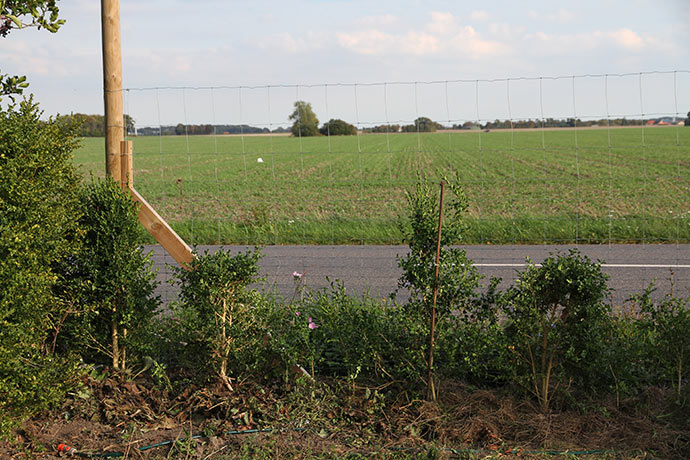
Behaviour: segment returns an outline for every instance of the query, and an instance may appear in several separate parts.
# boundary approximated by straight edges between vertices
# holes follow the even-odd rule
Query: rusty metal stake
[[[438,290],[439,267],[440,261],[441,239],[443,211],[443,202],[445,181],[441,181],[440,186],[439,222],[438,224],[437,245],[435,263],[434,291],[431,315],[430,338],[430,343],[428,363],[427,390],[427,400],[432,401],[436,401],[436,394],[434,386],[432,373],[435,331],[436,321],[436,309]]]

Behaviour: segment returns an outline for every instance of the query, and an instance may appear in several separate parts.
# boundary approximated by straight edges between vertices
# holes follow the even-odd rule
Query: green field
[[[412,134],[364,134],[348,137],[295,138],[282,136],[171,136],[134,138],[134,186],[190,244],[234,243],[245,244],[394,244],[402,241],[396,224],[406,209],[405,191],[412,188],[419,171],[431,178],[457,173],[470,201],[469,225],[464,244],[547,243],[690,242],[690,127],[639,127],[610,129],[530,130]],[[85,174],[104,175],[104,139],[86,138],[74,158]]]

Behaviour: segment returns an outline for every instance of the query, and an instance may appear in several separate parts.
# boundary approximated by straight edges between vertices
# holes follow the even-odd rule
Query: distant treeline
[[[362,128],[361,133],[434,132],[441,130],[469,130],[476,129],[489,130],[493,129],[558,128],[604,126],[639,126],[649,124],[652,120],[656,123],[674,124],[683,121],[690,126],[690,112],[686,120],[675,117],[664,117],[653,119],[630,119],[624,118],[589,120],[582,120],[578,118],[557,119],[549,118],[542,120],[538,119],[518,120],[494,120],[482,124],[471,121],[445,126],[426,117],[419,117],[410,125],[388,124]],[[128,115],[123,115],[128,135],[154,136],[181,135],[207,135],[214,134],[214,124],[186,125],[179,123],[175,125],[136,128],[134,119]],[[85,137],[105,137],[105,124],[103,115],[96,115],[76,113],[68,115],[57,115],[57,119],[65,123],[79,124],[79,135]],[[243,124],[241,125],[215,125],[215,134],[242,134],[285,133],[291,132],[291,128],[279,127],[271,130]],[[355,127],[341,120],[331,120],[319,130],[323,135],[356,134]]]
[[[77,124],[79,127],[78,134],[83,137],[105,137],[105,121],[103,115],[84,114],[76,113],[77,114],[63,115],[59,115],[55,118],[61,122],[68,124]],[[125,125],[127,129],[127,134],[134,134],[135,120],[125,113],[124,118]]]
[[[578,118],[557,119],[549,118],[542,120],[538,119],[518,120],[496,120],[483,123],[479,123],[471,121],[446,126],[423,117],[416,120],[415,124],[407,125],[392,124],[376,126],[362,129],[363,132],[378,133],[417,132],[434,132],[438,130],[478,130],[502,129],[551,128],[567,128],[600,126],[604,127],[637,126],[652,124],[677,124],[683,119],[675,117],[664,117],[652,119],[630,119],[624,118],[589,120],[582,120]],[[684,124],[688,125],[690,114]]]
[[[405,125],[394,124],[386,125],[379,125],[369,128],[363,128],[362,132],[381,133],[389,133],[402,132],[406,133],[415,132],[434,132],[438,130],[443,130],[448,128],[426,117],[420,117],[415,120],[413,124]]]
[[[136,129],[136,134],[141,136],[176,135],[203,135],[218,134],[243,134],[278,133],[289,132],[289,129],[279,127],[271,131],[267,128],[261,128],[248,125],[215,125],[215,132],[214,125],[209,124],[197,125],[185,125],[180,123],[175,126],[145,127]]]
[[[615,119],[583,120],[576,118],[558,119],[548,118],[542,121],[538,119],[532,120],[531,119],[525,120],[496,120],[492,122],[488,122],[480,126],[484,129],[510,129],[511,127],[515,129],[532,128],[557,128],[580,127],[603,126],[638,126],[646,124],[648,120],[620,118]],[[464,123],[461,128],[459,125],[456,129],[467,129]]]

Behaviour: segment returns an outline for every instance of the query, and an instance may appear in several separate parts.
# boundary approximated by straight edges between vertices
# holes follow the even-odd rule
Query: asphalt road
[[[262,251],[264,255],[260,262],[261,272],[266,280],[259,288],[273,290],[281,296],[288,299],[296,292],[292,272],[302,273],[305,284],[310,288],[319,289],[329,287],[329,280],[341,280],[351,294],[359,295],[366,291],[373,296],[384,298],[396,289],[400,271],[397,264],[397,257],[407,253],[407,246],[265,246]],[[630,295],[641,292],[654,280],[657,287],[656,296],[660,297],[672,291],[677,296],[690,297],[690,245],[672,245],[582,245],[576,246],[585,256],[603,261],[603,269],[610,277],[609,285],[612,289],[611,301],[615,306],[623,305]],[[565,251],[575,246],[536,245],[500,246],[485,246],[464,246],[468,256],[476,265],[487,281],[490,276],[497,276],[503,279],[502,287],[508,287],[515,279],[519,270],[523,270],[528,257],[535,263],[539,263],[551,253]],[[173,259],[159,246],[145,246],[146,251],[153,250],[154,263],[159,270],[158,278],[161,283],[158,292],[166,303],[176,298],[178,290],[167,282],[171,277],[170,264],[175,264]],[[199,253],[216,250],[221,246],[198,246]],[[244,251],[248,246],[223,246],[233,252]],[[403,302],[408,296],[407,292],[399,291],[396,299]]]

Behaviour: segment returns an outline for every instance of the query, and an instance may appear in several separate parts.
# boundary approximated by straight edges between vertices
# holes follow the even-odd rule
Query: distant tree
[[[298,137],[318,136],[320,134],[318,129],[319,121],[312,108],[310,103],[303,101],[296,101],[294,104],[294,110],[288,118],[294,122],[291,129],[293,136]]]
[[[690,127],[690,110],[687,115],[687,118],[685,120],[685,125],[686,127]]]
[[[77,130],[78,136],[83,137],[105,137],[105,121],[103,115],[75,113],[77,114],[63,115],[59,116],[55,119],[60,122],[70,125],[75,125]],[[134,134],[135,120],[130,116],[126,114],[124,116],[124,124],[128,135]]]
[[[390,125],[379,125],[372,128],[371,127],[371,132],[374,133],[395,133],[400,132],[401,128],[400,125],[396,124],[392,124]]]
[[[438,129],[443,127],[441,124],[437,123],[430,119],[426,117],[420,117],[415,120],[414,124],[410,125],[406,125],[402,127],[402,132],[434,132]]]
[[[124,122],[126,130],[127,135],[134,135],[135,133],[135,121],[130,115],[124,114]]]
[[[356,127],[340,119],[331,119],[321,127],[319,131],[323,135],[356,135],[357,131]]]

